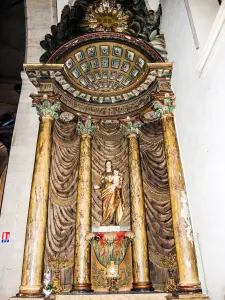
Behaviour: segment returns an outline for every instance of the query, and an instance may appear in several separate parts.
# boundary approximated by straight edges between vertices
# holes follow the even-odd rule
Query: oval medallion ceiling
[[[148,44],[140,40],[119,34],[111,33],[97,33],[84,36],[80,38],[76,39],[57,50],[49,60],[48,63],[55,63],[57,62],[64,63],[67,83],[69,82],[70,88],[67,89],[79,100],[88,101],[96,103],[113,103],[131,99],[137,96],[149,87],[151,81],[148,77],[148,63],[163,61],[160,55]],[[63,82],[59,84],[63,85]]]

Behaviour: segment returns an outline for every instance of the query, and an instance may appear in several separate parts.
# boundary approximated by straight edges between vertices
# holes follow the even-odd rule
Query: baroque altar
[[[51,34],[47,34],[41,44],[45,52],[40,59],[41,63],[23,65],[28,76],[38,92],[30,96],[40,118],[40,125],[30,198],[22,275],[18,297],[42,297],[51,295],[59,299],[63,297],[84,297],[83,293],[93,295],[104,293],[111,298],[111,293],[122,293],[128,298],[142,294],[150,300],[154,293],[164,292],[159,299],[169,298],[203,299],[198,273],[187,195],[174,122],[175,96],[171,88],[172,64],[165,61],[165,50],[159,28],[161,11],[148,11],[143,1],[131,1],[130,5],[122,1],[78,1],[72,7],[66,6],[62,13],[61,23],[51,28]]]

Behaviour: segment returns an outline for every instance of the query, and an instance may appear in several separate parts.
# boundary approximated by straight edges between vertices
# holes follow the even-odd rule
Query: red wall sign
[[[10,236],[10,232],[2,232],[2,243],[9,243]]]

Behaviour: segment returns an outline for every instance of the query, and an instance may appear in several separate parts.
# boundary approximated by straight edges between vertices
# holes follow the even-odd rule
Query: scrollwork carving
[[[77,0],[73,6],[66,5],[62,11],[60,22],[56,25],[51,26],[51,33],[45,35],[45,39],[40,42],[41,47],[46,51],[40,58],[40,62],[46,63],[51,55],[61,46],[71,40],[86,33],[95,32],[97,29],[90,26],[84,26],[85,17],[90,9],[91,5],[93,10],[96,5],[100,5],[102,1],[81,0]],[[133,0],[131,1],[120,0],[114,1],[116,5],[120,5],[124,14],[128,18],[126,21],[129,26],[125,27],[124,33],[144,40],[151,43],[152,46],[157,49],[160,54],[165,57],[167,53],[165,49],[165,43],[163,35],[160,34],[160,19],[162,11],[160,5],[157,11],[152,10],[148,11],[144,0]],[[118,28],[111,26],[110,31],[118,32]],[[107,31],[108,29],[103,26],[97,31]]]

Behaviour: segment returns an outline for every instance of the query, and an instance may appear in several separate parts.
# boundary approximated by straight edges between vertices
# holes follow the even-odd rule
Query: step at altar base
[[[124,293],[114,293],[110,294],[83,294],[85,295],[80,294],[56,295],[56,300],[116,300],[165,300],[168,295],[168,293],[132,293],[128,294]]]
[[[149,300],[166,300],[168,295],[170,295],[168,293],[164,293],[158,292],[160,293],[132,293],[128,294],[124,293],[111,293],[106,294],[104,293],[98,294],[94,293],[86,294],[71,294],[55,295],[51,294],[50,297],[45,298],[25,297],[11,297],[10,300],[48,300],[99,300]]]
[[[193,294],[195,293],[191,294],[187,294],[183,293],[185,294],[178,294],[170,295],[165,298],[168,300],[179,300],[177,299],[186,300],[209,300],[211,299],[207,296],[203,294],[199,293]]]

